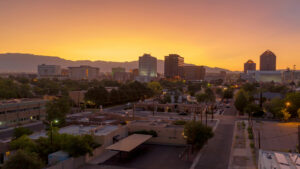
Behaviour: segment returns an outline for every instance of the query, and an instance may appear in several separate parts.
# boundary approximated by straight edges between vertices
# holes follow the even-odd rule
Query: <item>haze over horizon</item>
[[[0,4],[0,20],[2,24],[0,28],[0,53],[29,53],[38,55],[55,56],[70,60],[75,60],[132,61],[136,60],[144,53],[148,53],[160,59],[171,53],[176,53],[184,57],[186,63],[225,68],[231,70],[242,70],[245,62],[249,59],[255,60],[259,68],[259,57],[267,48],[277,55],[277,68],[282,69],[300,64],[299,40],[300,36],[300,0],[250,0],[238,1],[230,0],[226,1],[218,0],[205,1],[201,0],[167,0],[163,1],[155,0],[148,1],[132,0],[63,0],[14,0],[6,1],[2,0]]]

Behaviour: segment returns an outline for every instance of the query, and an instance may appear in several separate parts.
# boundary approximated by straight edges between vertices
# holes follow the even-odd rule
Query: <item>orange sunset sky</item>
[[[71,60],[94,60],[117,61],[130,61],[135,60],[144,53],[149,53],[161,60],[170,53],[176,53],[184,57],[186,63],[226,68],[232,70],[242,70],[244,62],[252,58],[259,68],[259,55],[269,48],[277,55],[277,68],[282,69],[296,65],[300,66],[300,0],[0,0],[0,53],[28,53],[60,57]]]

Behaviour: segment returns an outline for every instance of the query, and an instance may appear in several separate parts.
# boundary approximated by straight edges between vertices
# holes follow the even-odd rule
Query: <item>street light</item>
[[[291,105],[291,103],[289,102],[287,102],[285,103],[286,107],[292,106]]]
[[[51,129],[50,135],[51,145],[52,147],[53,141],[53,123],[56,124],[60,121],[56,119],[55,120],[49,121],[47,121],[45,120],[46,123],[50,125],[50,131]]]

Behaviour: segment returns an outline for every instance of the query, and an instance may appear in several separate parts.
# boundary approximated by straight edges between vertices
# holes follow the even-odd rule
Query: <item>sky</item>
[[[0,0],[0,53],[27,53],[51,56],[56,56],[70,60],[94,60],[117,61],[131,61],[136,60],[144,53],[149,53],[153,56],[162,59],[170,53],[176,53],[185,58],[185,62],[200,65],[225,68],[231,70],[243,70],[243,64],[249,59],[254,60],[259,68],[259,57],[264,51],[269,49],[277,55],[277,68],[284,69],[295,64],[300,66],[300,0]]]

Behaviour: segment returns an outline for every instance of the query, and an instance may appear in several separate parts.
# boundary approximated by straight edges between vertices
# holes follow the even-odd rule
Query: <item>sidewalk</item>
[[[251,141],[248,137],[248,133],[247,130],[248,126],[248,122],[243,120],[239,121],[236,121],[235,124],[233,139],[230,157],[230,160],[229,164],[228,169],[256,169],[256,164],[255,166],[252,150],[250,146]]]

